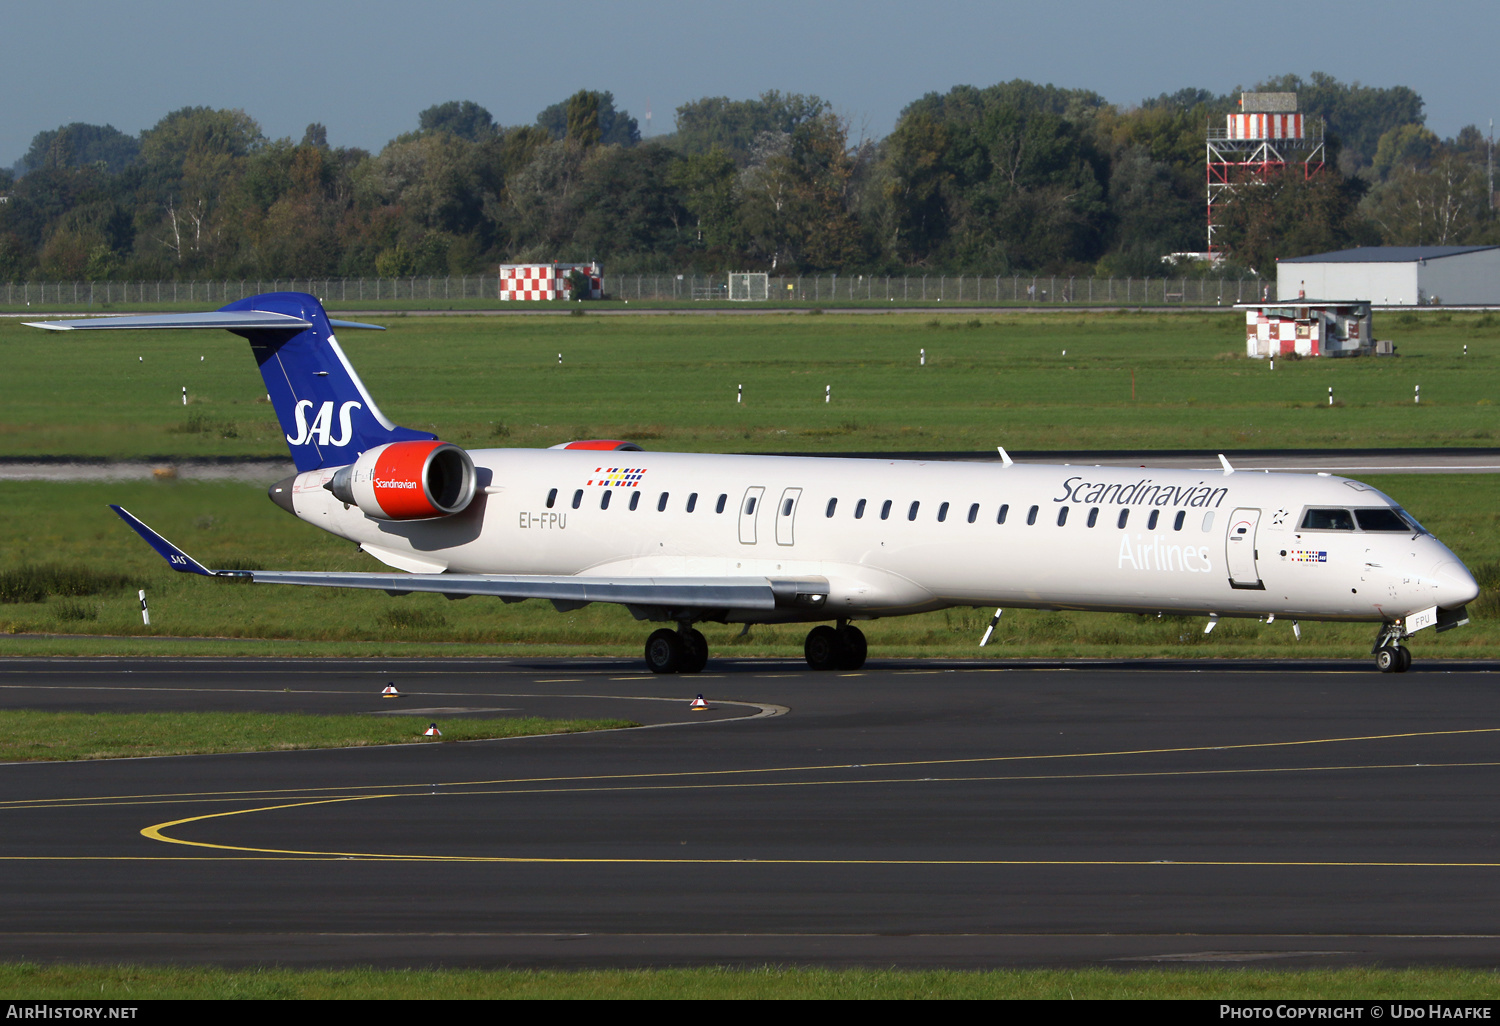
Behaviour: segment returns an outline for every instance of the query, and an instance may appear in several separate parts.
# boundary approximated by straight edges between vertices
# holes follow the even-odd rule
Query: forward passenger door
[[[1240,508],[1235,510],[1230,517],[1226,545],[1226,561],[1229,571],[1231,587],[1238,589],[1265,589],[1258,573],[1256,545],[1256,531],[1260,514],[1260,509]]]

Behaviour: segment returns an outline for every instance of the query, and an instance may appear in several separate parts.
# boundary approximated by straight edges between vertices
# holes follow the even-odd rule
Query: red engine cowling
[[[340,501],[355,506],[374,519],[397,521],[439,518],[462,512],[472,500],[476,489],[475,466],[466,451],[454,445],[438,441],[406,441],[390,443],[368,450],[354,464],[339,469],[325,486]]]

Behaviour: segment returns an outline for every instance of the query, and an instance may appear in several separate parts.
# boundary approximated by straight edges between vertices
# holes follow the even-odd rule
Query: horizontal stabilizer
[[[96,317],[60,321],[22,322],[27,326],[57,331],[114,329],[154,330],[215,328],[229,330],[279,330],[299,331],[314,326],[311,321],[291,315],[267,311],[246,310],[168,314]],[[330,320],[329,324],[334,328],[385,330],[383,327],[359,322]]]

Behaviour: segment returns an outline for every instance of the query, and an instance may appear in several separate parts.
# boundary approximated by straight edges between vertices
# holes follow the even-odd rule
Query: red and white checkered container
[[[598,299],[603,297],[602,270],[598,264],[549,263],[545,264],[506,264],[499,267],[499,298],[503,301],[569,300],[573,298],[569,273],[576,270],[589,275],[590,294],[587,298]]]

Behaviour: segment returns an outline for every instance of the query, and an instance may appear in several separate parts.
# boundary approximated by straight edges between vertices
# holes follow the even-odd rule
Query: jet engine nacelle
[[[617,440],[593,439],[595,440],[577,440],[565,443],[561,443],[548,447],[552,449],[617,451],[643,451],[641,447],[635,443],[627,441]]]
[[[393,521],[431,519],[459,513],[472,501],[476,488],[475,466],[466,451],[452,444],[438,441],[403,441],[384,444],[364,452],[354,464],[338,469],[325,487],[340,501],[357,507],[370,518]]]

